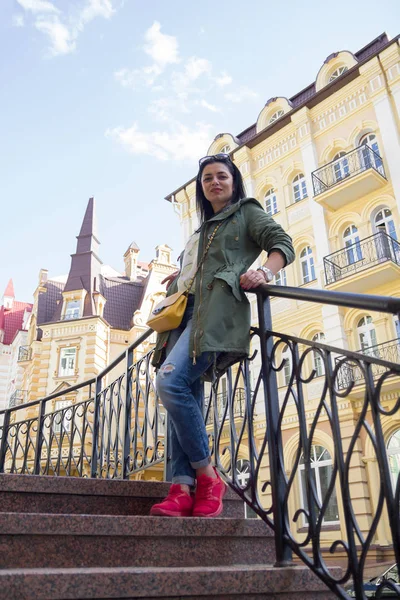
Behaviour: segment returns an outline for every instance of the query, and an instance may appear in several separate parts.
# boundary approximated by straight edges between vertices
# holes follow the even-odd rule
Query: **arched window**
[[[292,184],[294,201],[295,203],[307,197],[307,190],[306,183],[303,173],[299,173],[293,180]]]
[[[239,459],[236,463],[236,469],[237,479],[240,486],[244,488],[247,484],[251,476],[250,463],[247,459]],[[245,518],[257,518],[257,514],[244,502],[244,513]]]
[[[323,376],[325,372],[324,367],[324,362],[320,352],[313,350],[313,356],[314,368],[316,372],[317,377]],[[323,332],[319,332],[313,336],[312,341],[322,343],[325,341],[325,336]]]
[[[376,233],[383,230],[385,233],[396,240],[398,240],[393,217],[392,213],[389,209],[383,208],[376,213],[373,224],[373,228]]]
[[[271,124],[277,120],[282,116],[284,115],[284,111],[282,110],[278,110],[272,115],[269,121],[269,124]]]
[[[362,260],[362,254],[359,236],[357,227],[355,225],[351,225],[345,229],[343,236],[344,244],[346,249],[347,261],[349,265],[353,264],[358,261]]]
[[[272,215],[277,213],[278,211],[276,194],[273,188],[270,188],[266,193],[264,198],[265,202],[265,209],[268,215],[272,216]]]
[[[400,475],[400,429],[399,429],[393,433],[389,439],[387,445],[387,452],[392,483],[394,491],[396,488],[397,482]]]
[[[373,167],[379,171],[383,176],[384,174],[383,163],[381,157],[380,151],[376,135],[374,133],[370,133],[363,136],[360,141],[360,146],[368,146],[372,151],[372,153],[367,150],[369,149],[362,150],[362,161],[364,168],[368,168]]]
[[[221,148],[220,153],[223,153],[228,154],[231,150],[230,146],[228,145],[226,145]]]
[[[305,283],[315,280],[315,271],[313,255],[312,250],[309,246],[305,247],[300,254],[300,259],[302,278],[302,282]]]
[[[333,81],[339,77],[348,70],[348,67],[346,66],[342,66],[338,68],[331,74],[331,75],[328,82],[329,83]]]
[[[313,445],[311,448],[310,462],[312,478],[315,486],[318,499],[321,505],[322,505],[326,497],[330,482],[333,470],[333,461],[328,451],[323,447],[319,445]],[[323,523],[339,522],[339,513],[336,492],[333,488],[325,513]],[[308,507],[308,503],[306,491],[306,473],[304,460],[304,456],[302,455],[299,466],[300,472],[300,485],[302,505],[307,511]]]
[[[358,321],[357,328],[357,333],[358,335],[362,353],[375,357],[377,349],[376,350],[377,342],[376,333],[372,318],[369,314]]]
[[[284,384],[285,386],[289,385],[292,369],[292,354],[287,344],[283,347],[281,359],[286,361],[285,362],[283,369],[283,378]]]
[[[348,160],[346,157],[346,153],[343,151],[335,155],[333,164],[335,177],[336,181],[340,181],[346,177],[349,176],[350,172]]]
[[[274,284],[277,285],[282,286],[286,286],[287,284],[286,272],[285,269],[282,269],[275,275],[274,280]]]

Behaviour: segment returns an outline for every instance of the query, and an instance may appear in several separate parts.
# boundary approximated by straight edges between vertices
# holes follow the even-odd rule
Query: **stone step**
[[[148,600],[158,598],[165,600],[202,600],[206,598],[221,600],[333,600],[336,596],[326,588],[322,582],[305,567],[276,568],[258,564],[212,567],[141,568],[129,567],[122,568],[48,569],[38,569],[0,570],[0,600],[35,600],[136,599]],[[332,569],[334,577],[340,577],[339,570]]]
[[[105,480],[73,477],[63,477],[11,474],[0,474],[0,512],[25,512],[78,514],[148,515],[152,505],[158,502],[167,495],[170,484],[162,482],[150,481]],[[244,514],[244,504],[232,490],[228,489],[224,499],[224,509],[221,517],[243,518]]]
[[[204,566],[242,564],[266,564],[274,561],[274,543],[271,529],[262,520],[231,519],[175,518],[140,516],[74,515],[35,513],[0,513],[0,564],[2,568],[111,567],[147,567],[156,566],[171,567],[200,565]]]

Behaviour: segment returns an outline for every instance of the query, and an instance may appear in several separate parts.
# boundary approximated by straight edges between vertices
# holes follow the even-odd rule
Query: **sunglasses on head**
[[[199,159],[199,166],[203,165],[206,162],[212,160],[219,160],[232,162],[231,161],[229,154],[223,153],[218,153],[218,154],[206,156],[202,158]]]

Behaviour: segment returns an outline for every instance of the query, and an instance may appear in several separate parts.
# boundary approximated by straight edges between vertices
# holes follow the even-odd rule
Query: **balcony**
[[[25,390],[15,390],[13,394],[10,396],[9,403],[9,408],[13,408],[14,407],[22,404],[26,402],[27,400],[27,391]]]
[[[332,289],[362,293],[378,286],[395,280],[400,277],[400,243],[390,236],[383,230],[371,236],[346,247],[346,248],[324,257],[324,265],[326,285],[330,285]]]
[[[242,388],[238,388],[235,392],[233,402],[233,413],[235,418],[243,418],[245,414],[245,403],[246,399],[245,394],[245,390]],[[228,397],[226,392],[216,394],[216,404],[218,408],[218,419],[220,422],[223,417]],[[213,423],[214,410],[214,406],[212,405],[208,413],[206,424],[209,425]],[[205,408],[205,412],[207,415],[207,405]],[[227,422],[229,419],[229,408],[228,413]]]
[[[400,337],[399,338],[360,350],[358,352],[365,355],[394,363],[400,364]],[[365,384],[365,373],[360,368],[353,364],[344,363],[340,368],[337,379],[338,385],[338,389],[347,389],[352,382],[356,385]],[[372,364],[371,369],[374,380],[378,379],[387,369],[384,365]],[[336,363],[345,357],[340,355],[336,360]]]
[[[31,351],[31,347],[29,346],[20,346],[18,352],[18,362],[28,361],[31,360],[32,353]]]
[[[386,183],[386,178],[382,158],[367,145],[363,145],[343,155],[312,173],[312,177],[315,200],[329,210],[337,210],[349,203],[378,189]]]

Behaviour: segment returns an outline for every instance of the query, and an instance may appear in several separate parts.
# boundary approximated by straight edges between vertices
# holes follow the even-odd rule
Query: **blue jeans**
[[[196,475],[195,470],[208,465],[210,461],[209,443],[203,416],[204,395],[203,384],[201,378],[215,358],[215,353],[203,353],[195,359],[197,364],[193,364],[193,359],[189,355],[189,341],[192,324],[193,306],[194,299],[189,296],[188,305],[180,327],[171,331],[166,351],[167,357],[157,374],[156,383],[156,388],[161,401],[169,414],[171,454],[172,458],[172,483],[194,485]]]

